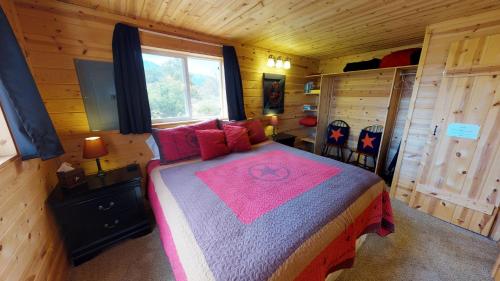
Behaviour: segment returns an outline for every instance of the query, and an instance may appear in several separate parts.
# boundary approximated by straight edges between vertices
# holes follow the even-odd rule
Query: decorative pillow
[[[199,145],[201,153],[202,160],[209,160],[221,156],[226,155],[230,153],[230,151],[226,144],[225,139],[225,134],[223,130],[213,129],[208,130],[196,130],[195,133],[198,140]]]
[[[328,144],[343,145],[346,143],[349,137],[349,127],[343,127],[331,124],[328,126],[327,141]]]
[[[147,146],[149,147],[153,155],[152,160],[156,160],[160,159],[160,155],[158,146],[152,134],[146,141]]]
[[[248,135],[248,131],[246,128],[239,126],[227,125],[223,125],[223,128],[225,135],[228,147],[231,151],[236,152],[240,152],[247,151],[251,149],[251,145],[250,140]]]
[[[224,125],[228,125],[244,127],[248,130],[248,133],[251,144],[257,144],[262,142],[268,140],[261,122],[259,119],[250,119],[252,120],[238,121],[221,121],[222,129]]]
[[[217,129],[217,119],[202,122],[191,125],[165,129],[153,129],[153,135],[159,148],[160,158],[161,164],[166,164],[181,160],[195,157],[200,155],[200,149],[195,132],[197,130],[202,130]]]
[[[315,127],[317,124],[317,117],[315,116],[306,116],[299,120],[299,124],[308,127]]]
[[[367,130],[362,129],[360,133],[358,141],[358,145],[357,148],[359,152],[361,152],[372,155],[376,155],[378,154],[378,150],[381,142],[382,133],[380,132],[376,133],[367,131]]]
[[[250,120],[247,120],[243,126],[248,130],[248,133],[251,144],[257,144],[265,141],[269,139],[267,137],[265,134],[264,128],[260,120],[258,119],[254,119]]]

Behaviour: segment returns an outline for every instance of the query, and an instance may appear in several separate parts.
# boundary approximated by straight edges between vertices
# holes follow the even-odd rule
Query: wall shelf
[[[311,137],[305,137],[300,139],[304,142],[305,142],[313,144],[315,144],[315,139]]]

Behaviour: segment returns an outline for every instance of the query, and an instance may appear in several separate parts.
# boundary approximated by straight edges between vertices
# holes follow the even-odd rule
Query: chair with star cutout
[[[345,121],[341,120],[333,120],[329,125],[327,129],[327,138],[325,143],[322,149],[321,155],[324,156],[336,159],[341,161],[345,161],[343,152],[346,147],[347,149],[347,141],[349,137],[350,127]],[[337,150],[336,151],[336,155],[331,154],[333,147],[333,151]]]
[[[352,150],[348,158],[348,162],[349,162],[354,152],[357,154],[356,160],[350,163],[371,171],[374,171],[375,169],[377,158],[382,136],[383,126],[379,125],[373,125],[362,129],[360,133],[356,150]],[[367,162],[368,157],[373,159],[373,166],[369,166]],[[363,156],[363,163],[360,162],[361,156]]]

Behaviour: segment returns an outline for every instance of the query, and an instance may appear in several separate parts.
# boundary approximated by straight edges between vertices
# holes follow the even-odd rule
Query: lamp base
[[[98,170],[97,175],[99,177],[104,177],[106,174],[102,168],[101,166],[100,159],[98,158],[96,158],[96,162]]]

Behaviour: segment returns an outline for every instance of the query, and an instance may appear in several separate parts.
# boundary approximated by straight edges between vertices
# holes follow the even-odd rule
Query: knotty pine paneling
[[[38,159],[22,161],[17,157],[0,164],[0,280],[29,280],[36,281],[40,280],[61,281],[67,279],[69,266],[63,245],[52,216],[47,208],[45,201],[55,184],[55,174],[58,164],[58,160],[49,160],[44,162]],[[24,46],[23,36],[17,18],[14,5],[8,0],[0,0],[0,4],[8,18],[21,46]]]
[[[380,125],[384,126],[387,117],[389,98],[391,93],[394,74],[394,68],[377,70],[362,72],[355,72],[339,75],[334,77],[333,95],[330,102],[330,106],[328,123],[338,119],[343,120],[349,124],[350,128],[350,132],[348,142],[348,146],[354,149],[356,148],[360,131],[364,128],[371,125]],[[368,163],[372,166],[372,161]]]
[[[253,45],[316,58],[326,58],[396,47],[421,42],[427,25],[463,16],[476,14],[500,7],[498,0],[465,1],[445,0],[415,0],[410,2],[406,0],[376,1],[365,0],[307,1],[214,0],[110,0],[106,1],[92,0],[59,0],[88,8],[96,12],[105,12],[163,23]]]
[[[83,138],[92,135],[101,135],[108,145],[110,154],[102,158],[104,169],[110,169],[132,163],[139,163],[143,167],[152,156],[144,142],[148,135],[120,135],[117,131],[99,132],[90,132],[74,65],[74,59],[83,59],[112,61],[111,41],[115,22],[125,22],[157,31],[177,34],[178,29],[158,25],[145,21],[139,21],[110,14],[103,14],[91,9],[86,9],[64,3],[25,1],[17,1],[16,6],[26,42],[26,50],[32,62],[34,75],[45,104],[57,131],[62,140],[66,153],[61,159],[83,167],[88,174],[96,171],[95,161],[81,158]],[[240,64],[246,113],[248,118],[260,118],[267,123],[267,118],[262,115],[262,73],[277,73],[286,75],[285,113],[281,115],[278,131],[285,131],[301,137],[306,135],[306,131],[297,122],[303,117],[302,104],[312,102],[311,97],[303,95],[303,87],[306,80],[304,76],[318,71],[319,60],[271,51],[234,42],[223,41],[235,46]],[[141,32],[141,40],[145,48],[163,48],[215,56],[221,56],[221,48],[212,46],[186,40],[174,39],[149,32]],[[265,66],[269,55],[291,57],[292,65],[291,70],[279,70]],[[222,42],[216,38],[208,38],[204,35],[180,34],[180,35],[212,42]]]
[[[461,40],[482,37],[487,35],[500,34],[500,9],[469,17],[461,18],[429,26],[427,30],[423,46],[423,50],[410,103],[409,114],[406,121],[402,147],[391,191],[391,195],[407,203],[415,187],[415,182],[422,164],[421,159],[429,137],[433,133],[434,127],[432,121],[434,110],[441,110],[435,106],[450,46],[454,42]],[[487,236],[482,230],[486,225],[491,224],[495,217],[486,215],[480,212],[460,207],[452,203],[419,193],[416,193],[414,207],[444,220]],[[499,227],[494,227],[489,236],[498,239]],[[498,167],[492,167],[491,171],[496,171],[498,177]],[[500,224],[497,219],[496,225]]]

